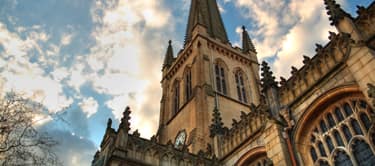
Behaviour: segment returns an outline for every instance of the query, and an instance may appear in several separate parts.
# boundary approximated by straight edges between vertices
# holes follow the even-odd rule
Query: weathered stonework
[[[347,13],[333,0],[324,0],[331,24],[335,26],[339,33],[327,32],[330,42],[324,45],[316,44],[316,55],[312,57],[303,56],[303,64],[301,68],[292,67],[290,78],[282,78],[277,82],[266,62],[262,63],[262,77],[258,74],[260,69],[256,50],[245,28],[243,28],[243,41],[242,48],[234,47],[229,43],[215,0],[193,0],[188,23],[187,37],[183,49],[174,57],[170,41],[163,66],[161,109],[158,133],[149,140],[140,138],[137,130],[129,134],[130,126],[129,121],[130,109],[126,110],[118,130],[112,129],[109,121],[100,149],[94,156],[93,165],[239,165],[275,165],[279,166],[316,165],[340,165],[340,161],[355,165],[375,165],[375,130],[374,126],[375,116],[375,5],[374,1],[369,7],[358,7],[358,17],[354,18]]]

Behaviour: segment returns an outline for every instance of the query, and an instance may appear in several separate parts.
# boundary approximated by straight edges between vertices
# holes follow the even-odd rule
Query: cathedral
[[[329,41],[326,45],[316,45],[316,54],[311,58],[304,56],[302,68],[292,67],[291,76],[277,82],[267,62],[258,62],[257,52],[245,27],[242,33],[242,48],[232,46],[228,38],[218,7],[216,0],[192,0],[190,8],[183,49],[175,56],[170,41],[164,59],[161,84],[162,90],[162,97],[160,101],[160,119],[157,133],[149,139],[141,138],[138,130],[130,132],[131,109],[127,106],[117,130],[112,128],[112,119],[108,120],[107,128],[101,144],[92,161],[93,166],[194,166],[198,165],[225,166],[283,166],[316,165],[327,166],[331,165],[342,166],[375,166],[375,5],[375,1],[367,7],[358,6],[358,16],[354,17],[343,10],[335,0],[326,0],[322,1],[332,26],[336,27],[338,33],[327,32]]]

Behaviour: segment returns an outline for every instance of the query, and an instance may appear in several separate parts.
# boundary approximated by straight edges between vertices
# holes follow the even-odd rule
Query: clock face
[[[185,144],[186,136],[186,132],[184,131],[180,131],[176,138],[175,143],[175,148],[181,147],[180,146]]]

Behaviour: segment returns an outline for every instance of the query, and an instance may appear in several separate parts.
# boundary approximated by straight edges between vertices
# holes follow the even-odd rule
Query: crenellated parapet
[[[180,165],[189,165],[193,166],[198,165],[211,165],[213,166],[220,165],[218,159],[207,150],[207,152],[200,151],[198,154],[194,154],[190,153],[186,146],[179,149],[174,146],[170,140],[166,145],[158,143],[157,139],[154,135],[150,140],[139,137],[141,136],[137,129],[133,133],[129,133],[130,125],[130,109],[128,106],[124,112],[118,132],[111,127],[112,121],[111,119],[108,120],[106,132],[102,142],[100,151],[97,151],[92,162],[92,165],[152,165],[158,166],[159,165],[167,166]],[[121,131],[125,130],[127,130],[126,134],[121,135]],[[124,145],[116,143],[121,141]]]
[[[234,119],[232,125],[230,129],[224,127],[224,134],[219,141],[221,145],[221,155],[218,157],[222,158],[230,154],[243,144],[243,143],[248,142],[252,142],[256,141],[259,135],[265,127],[269,114],[260,106],[257,107],[253,106],[254,111],[248,112],[250,113],[241,112],[240,120],[238,121]],[[263,145],[259,140],[256,144]]]
[[[292,67],[291,73],[291,77],[289,79],[281,78],[280,85],[280,101],[282,105],[288,105],[293,102],[298,101],[297,99],[304,94],[309,91],[314,87],[314,85],[318,84],[331,73],[332,69],[336,68],[343,64],[344,59],[349,56],[353,42],[349,34],[343,33],[337,34],[333,32],[329,32],[329,39],[330,41],[327,45],[323,46],[319,44],[316,44],[316,54],[312,59],[304,55],[303,62],[304,66],[299,69]]]

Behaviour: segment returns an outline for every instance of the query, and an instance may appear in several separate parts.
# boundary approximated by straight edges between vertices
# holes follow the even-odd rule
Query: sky
[[[65,165],[89,165],[102,140],[108,118],[113,118],[113,127],[117,128],[125,107],[130,106],[132,110],[131,119],[132,130],[139,129],[142,137],[149,138],[157,131],[161,94],[161,67],[169,40],[172,40],[175,53],[182,48],[190,4],[190,0],[33,0],[0,0],[0,95],[13,91],[44,105],[49,111],[37,125],[39,129],[47,132],[59,142],[56,151]],[[246,26],[257,50],[259,61],[268,61],[277,78],[281,76],[288,78],[292,66],[302,67],[302,55],[315,56],[315,43],[326,44],[328,40],[328,31],[336,31],[335,27],[331,26],[322,0],[217,0],[230,41],[235,46],[241,46],[241,25]],[[368,6],[372,0],[338,0],[342,7],[353,16],[356,16],[356,5]]]

